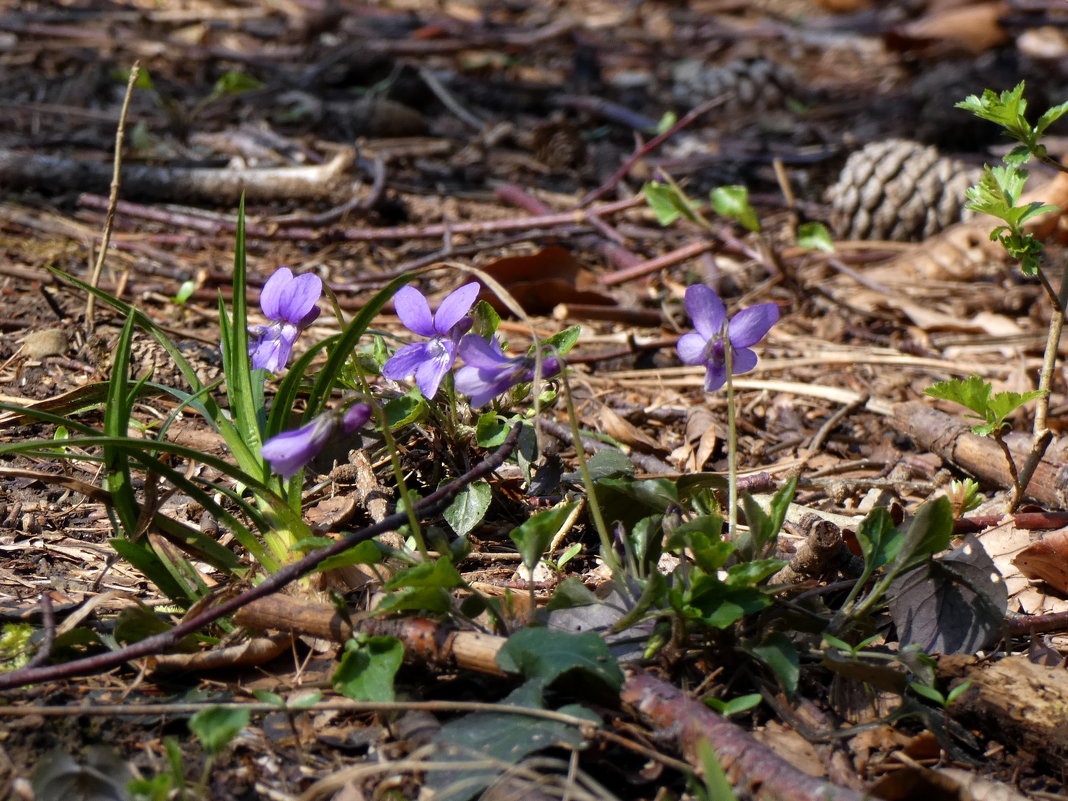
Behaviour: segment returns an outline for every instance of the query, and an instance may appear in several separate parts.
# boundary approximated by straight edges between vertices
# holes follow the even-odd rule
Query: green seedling
[[[936,383],[925,390],[925,394],[931,397],[952,401],[964,406],[973,413],[967,416],[983,421],[971,428],[972,432],[981,436],[998,436],[1002,430],[1009,426],[1008,416],[1027,403],[1046,394],[1046,390],[1037,390],[1024,393],[1010,392],[993,393],[992,385],[976,375],[964,380],[955,379]]]
[[[934,686],[917,682],[911,682],[908,687],[915,693],[941,706],[945,711],[972,686],[972,680],[966,680],[953,688],[948,694],[944,694],[934,687]]]

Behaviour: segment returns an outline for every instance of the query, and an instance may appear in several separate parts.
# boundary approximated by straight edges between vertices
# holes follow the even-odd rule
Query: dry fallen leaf
[[[1068,528],[1048,533],[1044,537],[1025,548],[1013,558],[1013,564],[1028,578],[1041,580],[1062,593],[1068,594]]]

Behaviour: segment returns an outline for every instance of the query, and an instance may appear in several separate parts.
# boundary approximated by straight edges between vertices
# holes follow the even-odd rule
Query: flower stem
[[[578,420],[570,385],[565,370],[561,370],[559,377],[564,390],[564,397],[572,436],[576,453],[576,459],[587,493],[588,507],[601,541],[602,557],[614,576],[622,576],[620,563],[600,507],[582,443],[581,433],[579,429]],[[626,583],[621,581],[618,586],[624,591]]]
[[[735,541],[737,536],[737,515],[738,497],[737,474],[737,439],[734,390],[732,377],[733,363],[732,345],[727,335],[724,350],[726,375],[728,446],[728,536],[730,541]]]

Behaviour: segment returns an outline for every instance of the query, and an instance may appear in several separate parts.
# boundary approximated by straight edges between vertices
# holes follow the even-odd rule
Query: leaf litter
[[[90,239],[104,227],[100,200],[73,191],[105,191],[110,169],[69,178],[110,148],[117,119],[116,86],[102,76],[129,67],[139,46],[175,34],[147,65],[153,81],[135,94],[129,160],[153,160],[163,172],[126,175],[105,280],[178,338],[203,345],[194,367],[210,375],[219,321],[214,299],[232,280],[217,262],[233,245],[233,168],[256,204],[249,237],[250,282],[260,286],[279,264],[321,275],[344,309],[357,309],[396,273],[439,261],[471,260],[514,291],[541,337],[581,323],[574,363],[581,436],[611,448],[594,470],[612,519],[631,535],[620,558],[677,571],[679,560],[708,568],[695,592],[674,602],[725,632],[690,644],[648,623],[619,655],[659,673],[628,673],[623,709],[606,693],[531,678],[563,639],[512,663],[496,664],[497,632],[435,627],[375,633],[374,598],[349,596],[345,615],[311,595],[301,618],[268,617],[281,658],[248,672],[239,633],[214,630],[202,646],[215,664],[185,663],[177,677],[156,668],[140,684],[131,670],[10,691],[11,725],[3,737],[7,789],[55,798],[47,786],[77,772],[104,793],[128,793],[127,765],[165,797],[167,771],[195,783],[210,756],[209,795],[299,797],[345,763],[394,762],[398,792],[413,797],[421,783],[463,795],[463,776],[429,769],[433,754],[397,735],[383,698],[377,712],[287,705],[288,733],[271,737],[255,716],[229,747],[192,740],[183,720],[204,705],[267,689],[288,704],[305,685],[331,686],[341,630],[404,642],[412,665],[379,662],[363,680],[443,702],[444,732],[468,731],[489,782],[577,776],[565,791],[603,798],[697,797],[708,790],[680,770],[679,754],[709,777],[712,758],[741,797],[786,793],[792,769],[760,751],[734,759],[746,730],[775,731],[783,720],[817,745],[832,729],[865,721],[836,719],[824,686],[831,671],[864,673],[838,650],[829,671],[812,661],[821,646],[810,622],[836,590],[818,578],[850,578],[850,539],[871,490],[913,513],[963,468],[977,472],[997,504],[1006,478],[988,454],[986,473],[961,457],[963,445],[940,449],[898,419],[932,381],[979,372],[1014,393],[1017,365],[1037,365],[1044,335],[1037,283],[1018,280],[983,243],[989,230],[970,222],[917,244],[891,262],[868,267],[865,260],[901,249],[883,242],[839,243],[845,271],[814,251],[771,260],[742,229],[718,222],[712,246],[686,251],[693,230],[660,227],[640,208],[574,205],[633,150],[633,132],[616,107],[591,103],[599,94],[657,119],[674,93],[649,56],[661,46],[680,59],[724,22],[762,26],[797,46],[796,65],[819,86],[828,61],[856,59],[852,41],[870,49],[837,95],[805,95],[827,118],[893,137],[911,76],[896,47],[958,39],[933,7],[884,39],[819,5],[806,3],[796,30],[764,11],[573,3],[563,12],[500,7],[495,28],[463,8],[354,16],[205,7],[192,27],[158,12],[87,11],[81,28],[92,48],[69,49],[69,17],[24,4],[2,26],[17,33],[3,57],[14,79],[4,91],[14,122],[0,141],[3,185],[29,187],[0,208],[4,263],[3,401],[95,422],[102,398],[84,394],[107,375],[121,322],[82,332],[84,295],[53,279],[46,265],[84,276]],[[1064,692],[1062,673],[1026,659],[1026,626],[1000,641],[999,613],[1064,613],[1056,538],[1039,545],[1010,519],[890,583],[890,618],[873,617],[872,659],[868,679],[907,677],[943,688],[966,675],[977,687],[946,714],[977,731],[972,743],[911,697],[891,723],[915,743],[932,731],[935,745],[916,759],[890,740],[844,772],[820,752],[816,772],[834,784],[795,782],[786,797],[844,797],[887,772],[881,795],[930,793],[939,760],[1001,778],[1040,798],[1059,791],[1060,758],[1043,712],[1021,721],[1010,710],[1031,694]],[[0,578],[6,655],[35,651],[17,632],[55,630],[54,656],[62,661],[120,645],[118,621],[136,609],[173,622],[178,615],[129,562],[109,560],[106,501],[124,489],[100,484],[92,452],[68,454],[62,474],[45,452],[5,459]],[[725,471],[725,400],[700,393],[703,369],[680,370],[671,346],[686,329],[684,289],[705,282],[729,299],[732,312],[758,301],[776,304],[785,318],[768,335],[753,384],[738,380],[742,467],[781,478],[803,465],[778,559],[787,563],[809,535],[795,512],[812,511],[841,529],[845,543],[784,610],[770,606],[714,542],[711,514],[673,521],[676,506],[715,488],[687,490],[648,468],[651,454],[675,472]],[[642,587],[611,586],[588,522],[560,531],[581,549],[558,570],[552,595],[516,571],[525,543],[507,537],[545,503],[581,489],[574,438],[564,425],[551,438],[563,466],[555,480],[536,454],[492,478],[443,519],[471,548],[457,575],[433,580],[499,587],[503,619],[518,633],[577,631],[588,606],[588,629],[606,633],[643,604]],[[819,120],[746,95],[760,85],[733,65],[735,114],[702,117],[684,133],[714,141],[691,166],[659,163],[697,195],[709,185],[747,184],[767,228],[786,243],[797,207],[783,202],[775,159],[812,203],[819,170],[805,167],[806,147],[829,167],[844,150]],[[400,443],[415,486],[437,487],[469,460],[418,432]],[[486,699],[609,720],[617,735],[490,710],[465,714],[459,701]],[[759,689],[769,701],[729,722],[677,702],[673,712],[656,707],[681,685],[691,697],[720,699]],[[233,543],[225,526],[187,491],[165,487],[157,509],[183,524]],[[484,629],[489,622],[466,589],[443,596],[431,582],[393,597],[394,608],[457,609]],[[325,456],[305,502],[320,504],[353,491],[348,469],[366,471],[343,450]],[[323,42],[332,29],[372,46],[280,61],[267,44]],[[163,699],[169,709],[84,729],[65,707],[93,704],[95,713]],[[135,373],[162,382],[168,356],[139,330],[130,335]],[[360,121],[346,82],[385,80],[394,96]],[[946,105],[995,83],[950,50],[912,54],[964,73],[971,82]],[[387,582],[405,570],[394,552],[360,552],[361,567]],[[145,432],[175,411],[164,395],[145,395],[134,412]],[[210,437],[198,415],[182,414],[169,431],[174,442]],[[5,408],[5,438],[40,436],[46,427]],[[911,643],[959,655],[932,667],[895,652]],[[562,91],[562,74],[590,97],[566,126],[552,116],[577,104]],[[329,539],[359,526],[323,508],[318,533]],[[1057,635],[1030,634],[1032,660],[1060,654]],[[346,786],[353,798],[388,785],[380,769]],[[530,344],[529,331],[507,319],[500,324],[515,354]],[[201,210],[164,208],[178,187],[211,178],[176,198],[200,198]],[[538,200],[522,212],[504,205],[503,182]],[[802,727],[798,710],[808,701],[823,707],[822,730]],[[160,477],[134,472],[133,491],[147,505]],[[587,680],[615,667],[600,656],[574,663]],[[296,171],[310,160],[335,172],[254,174],[257,164]],[[450,77],[446,84],[414,80],[422,60]],[[464,105],[501,124],[472,134]],[[858,108],[850,91],[869,100],[886,75],[896,91]],[[193,561],[199,576],[231,593],[209,561]],[[521,668],[529,684],[511,690],[494,675]],[[333,173],[356,168],[356,203]],[[372,465],[382,493],[394,490],[384,459]],[[652,534],[684,525],[674,552]],[[431,282],[434,308],[460,281]],[[311,342],[338,331],[321,319],[305,332]],[[726,731],[702,761],[698,738]],[[203,173],[182,172],[180,151],[203,163]],[[403,330],[388,314],[375,321],[391,337]],[[727,49],[742,56],[754,41],[741,34]],[[237,64],[204,56],[223,43]],[[548,140],[586,156],[558,159]],[[1012,52],[1017,41],[968,40]],[[379,521],[366,500],[353,518]],[[523,490],[544,469],[538,499]],[[1064,511],[1051,493],[1037,498],[1052,512]],[[78,447],[49,429],[56,449]],[[843,404],[852,409],[816,439]],[[44,152],[66,161],[47,173]],[[656,572],[640,576],[652,598]],[[535,616],[551,628],[523,628]],[[340,592],[368,593],[360,581]]]

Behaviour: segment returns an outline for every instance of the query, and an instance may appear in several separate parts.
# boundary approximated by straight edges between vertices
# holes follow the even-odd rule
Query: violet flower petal
[[[779,317],[779,310],[777,305],[773,303],[763,303],[739,311],[731,320],[729,324],[729,336],[732,343],[736,348],[745,348],[756,344],[767,334]]]
[[[721,334],[726,318],[726,309],[718,294],[709,287],[702,284],[697,284],[689,286],[685,293],[685,306],[697,332],[701,334],[706,341]]]
[[[268,278],[262,288],[259,300],[259,304],[263,313],[268,319],[277,320],[282,318],[282,308],[283,300],[290,290],[290,286],[294,278],[292,271],[287,267],[280,267]]]
[[[416,383],[425,399],[430,399],[435,396],[443,379],[455,361],[454,346],[452,342],[438,338],[425,343],[425,357],[414,373]]]
[[[382,375],[388,379],[400,381],[414,375],[421,364],[428,358],[427,349],[427,342],[418,342],[404,345],[393,354],[384,364],[381,371]]]
[[[350,435],[362,427],[370,420],[373,411],[370,405],[365,403],[357,403],[350,407],[344,414],[342,418],[341,425],[342,430],[346,435]]]
[[[467,334],[460,340],[458,352],[467,365],[478,368],[491,369],[499,367],[502,362],[509,361],[501,350],[500,346],[495,340],[491,343],[476,334]]]
[[[269,439],[261,448],[261,454],[270,464],[272,471],[287,479],[296,474],[318,454],[329,439],[336,425],[332,418],[320,416],[298,429],[281,433]]]
[[[465,366],[457,370],[454,377],[454,385],[457,391],[468,397],[472,407],[481,407],[497,396],[503,393],[515,383],[512,372],[508,370],[481,369],[471,366]]]
[[[279,300],[280,318],[290,323],[303,327],[302,321],[314,313],[309,322],[318,316],[318,310],[316,306],[322,294],[322,280],[313,273],[304,273],[292,279],[285,289],[285,295]]]
[[[678,341],[676,348],[681,361],[685,364],[691,365],[704,364],[705,350],[708,341],[700,334],[695,332],[691,332],[683,335]]]
[[[434,315],[433,328],[438,334],[446,335],[467,315],[474,303],[480,290],[480,285],[476,282],[472,282],[459,287],[444,298]]]
[[[294,343],[299,332],[297,328],[288,324],[276,322],[269,326],[257,326],[249,343],[251,365],[253,369],[264,369],[270,372],[277,372],[283,369],[289,358]]]
[[[732,374],[740,374],[748,372],[756,367],[758,360],[757,354],[752,350],[748,348],[734,348],[732,351]]]
[[[426,299],[416,288],[409,286],[403,286],[394,296],[394,302],[395,312],[405,326],[412,332],[425,337],[432,337],[437,333],[434,328],[434,319]]]
[[[705,381],[705,391],[710,393],[719,390],[726,382],[726,367],[724,363],[720,362],[712,362],[707,365],[707,369]]]

